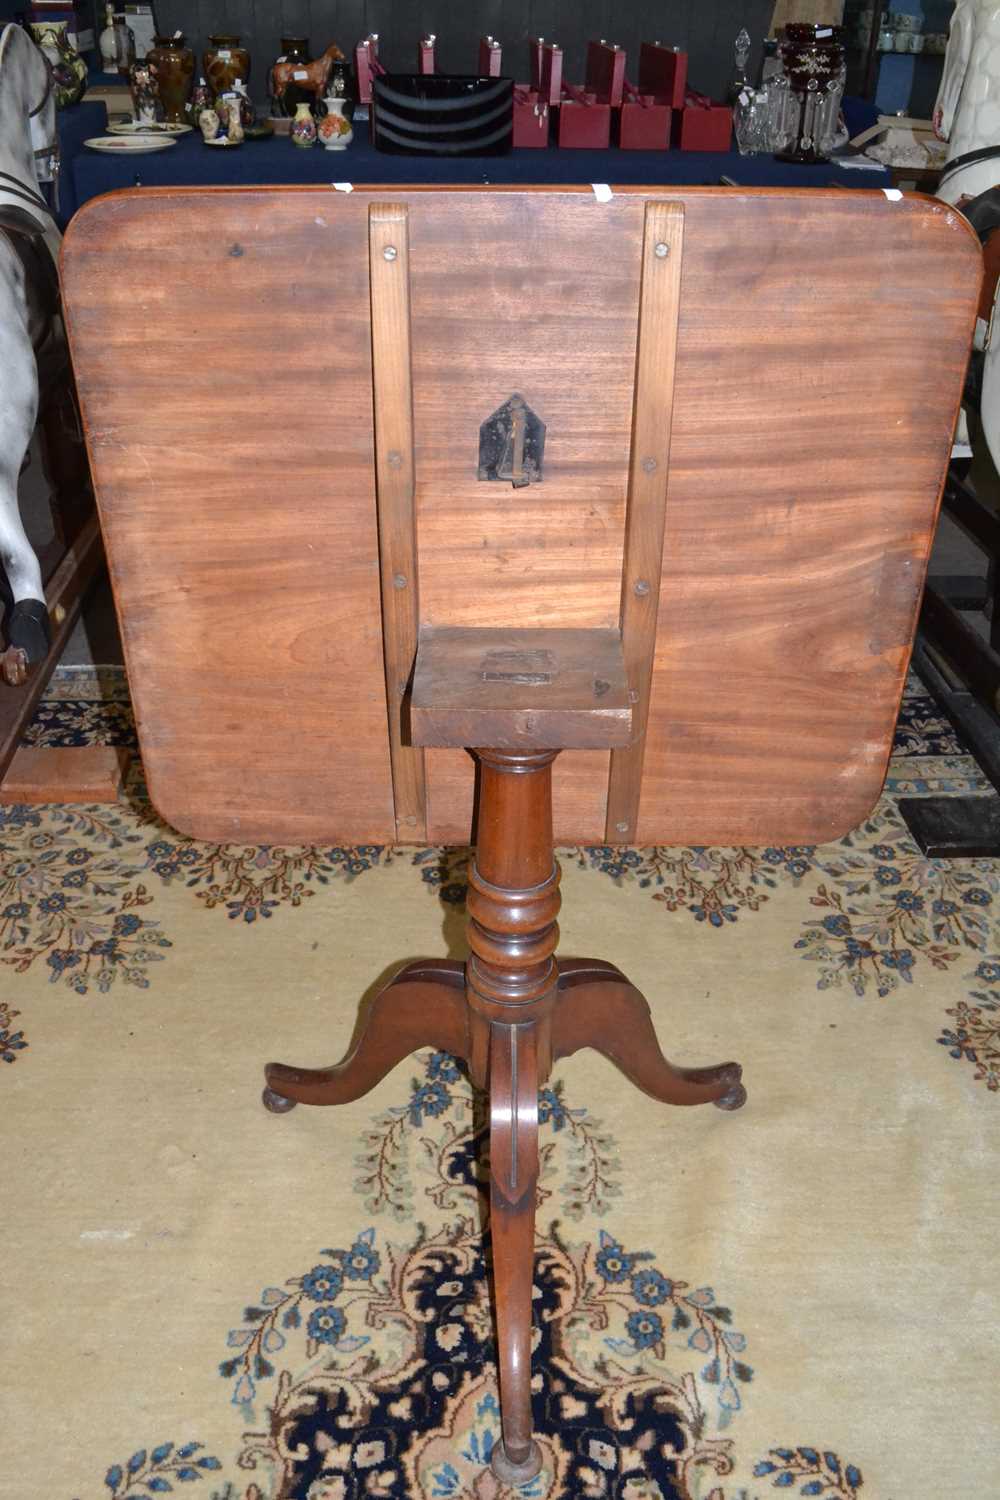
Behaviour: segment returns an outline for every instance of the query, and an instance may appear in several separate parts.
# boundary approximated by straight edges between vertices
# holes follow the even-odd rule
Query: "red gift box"
[[[682,150],[721,152],[728,152],[731,144],[732,126],[732,111],[730,107],[714,103],[705,95],[688,91],[685,100],[685,108],[674,113],[672,137],[674,146]]]
[[[659,42],[643,42],[640,48],[638,85],[639,93],[653,95],[657,102],[666,104],[678,111],[684,108],[687,81],[688,55],[680,49],[662,46]]]
[[[625,81],[626,54],[623,49],[613,44],[592,41],[588,45],[585,85],[587,92],[593,94],[600,103],[616,108],[621,106]]]
[[[668,150],[670,143],[672,110],[670,106],[656,100],[654,95],[642,94],[626,81],[625,86],[626,97],[622,104],[619,114],[618,145],[623,150]]]
[[[596,95],[564,83],[562,100],[559,106],[557,128],[557,143],[561,148],[580,149],[606,149],[610,146],[611,123],[611,106],[597,101]]]
[[[540,38],[532,45],[532,86],[551,107],[559,104],[562,96],[562,81],[563,55],[561,47],[553,44],[547,44]]]
[[[611,110],[609,105],[599,103],[595,95],[562,81],[563,57],[562,49],[554,44],[543,44],[541,48],[540,83],[540,96],[552,106],[558,105],[557,144],[563,148],[592,149],[606,149],[610,144]]]
[[[480,76],[497,77],[501,76],[501,45],[491,35],[480,39],[478,70]]]
[[[355,65],[358,103],[370,105],[372,98],[372,78],[374,73],[384,71],[378,63],[378,34],[372,32],[368,37],[358,43],[355,50]]]
[[[514,89],[513,118],[513,138],[512,143],[514,147],[542,148],[549,146],[550,122],[550,106],[542,99],[537,90],[518,85]]]

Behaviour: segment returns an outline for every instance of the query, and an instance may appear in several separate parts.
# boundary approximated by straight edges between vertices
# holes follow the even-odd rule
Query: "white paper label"
[[[174,40],[177,40],[181,38],[182,34],[181,30],[176,30],[173,36]]]
[[[815,35],[817,40],[832,37],[832,28],[817,28]]]
[[[902,191],[896,188],[883,188],[882,190],[888,201],[895,202],[902,200],[903,195]]]
[[[308,71],[304,69],[294,70],[292,77],[296,81],[307,81],[309,77]]]
[[[353,184],[348,182],[335,182],[332,185],[335,190],[342,192],[349,193],[353,191]]]
[[[217,52],[217,56],[218,60],[226,62],[230,61],[232,55],[230,49],[222,49]]]
[[[595,197],[599,203],[605,203],[610,202],[613,196],[612,191],[609,185],[594,183],[592,187]]]

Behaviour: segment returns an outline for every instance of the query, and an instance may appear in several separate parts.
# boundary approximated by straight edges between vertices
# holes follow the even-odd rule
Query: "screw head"
[[[643,459],[641,466],[644,472],[649,473],[655,472],[658,466],[655,458],[648,456]]]
[[[645,580],[641,579],[636,581],[634,588],[634,592],[637,596],[642,597],[648,595],[650,591],[650,584]]]
[[[398,573],[393,576],[393,585],[397,590],[401,590],[407,588],[407,580],[406,576]]]
[[[386,260],[391,262],[397,258],[398,252],[396,247],[390,245],[385,247],[383,251],[383,255]]]
[[[657,258],[664,259],[669,255],[669,245],[664,242],[656,242],[654,249],[654,253]]]
[[[627,833],[629,826],[627,822],[620,822],[616,824],[616,832],[623,834]]]
[[[400,468],[402,464],[402,454],[397,450],[390,450],[388,454],[388,463],[391,468],[396,469]]]

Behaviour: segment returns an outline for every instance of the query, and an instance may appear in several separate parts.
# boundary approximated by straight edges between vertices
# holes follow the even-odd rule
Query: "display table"
[[[810,168],[778,162],[771,156],[743,157],[734,151],[725,153],[519,149],[504,157],[450,159],[396,156],[376,151],[369,141],[367,122],[356,122],[354,143],[344,152],[295,148],[287,136],[247,142],[231,150],[208,149],[197,132],[183,136],[171,150],[126,158],[100,154],[82,146],[87,135],[103,133],[103,121],[93,121],[82,131],[77,116],[100,108],[86,103],[59,116],[63,155],[61,206],[64,222],[89,199],[112,190],[136,186],[199,186],[349,182],[356,185],[402,185],[432,183],[440,185],[602,183],[629,185],[718,185],[724,176],[748,186],[872,188],[891,185],[889,171],[845,170],[832,164]]]

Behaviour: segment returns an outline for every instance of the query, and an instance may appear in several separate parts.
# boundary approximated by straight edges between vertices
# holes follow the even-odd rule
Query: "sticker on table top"
[[[899,188],[883,188],[882,190],[887,200],[893,202],[900,201],[904,195]]]
[[[607,184],[593,183],[592,187],[595,197],[599,203],[605,203],[610,202],[613,196],[611,187]]]
[[[335,190],[342,192],[349,193],[353,191],[353,184],[349,182],[335,182],[332,185]]]

